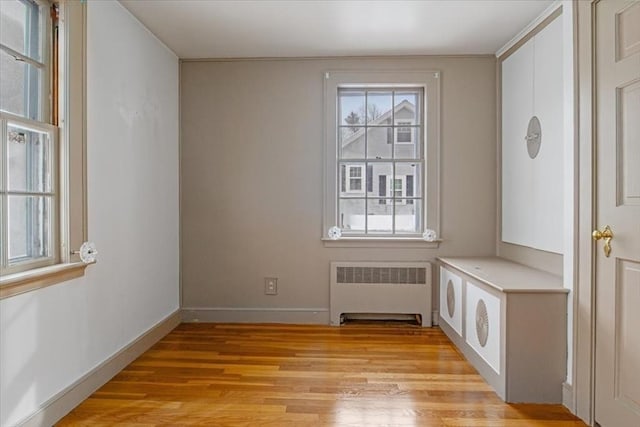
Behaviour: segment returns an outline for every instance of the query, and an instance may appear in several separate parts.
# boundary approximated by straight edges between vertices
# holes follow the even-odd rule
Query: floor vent
[[[431,264],[427,262],[332,262],[331,267],[330,300],[330,316],[332,325],[340,325],[345,316],[362,315],[379,315],[384,314],[385,318],[396,315],[400,318],[407,315],[419,315],[422,320],[422,326],[431,326]]]
[[[409,326],[413,327],[422,325],[421,316],[417,314],[416,315],[388,314],[360,314],[346,313],[341,316],[341,325],[364,325],[387,326]]]

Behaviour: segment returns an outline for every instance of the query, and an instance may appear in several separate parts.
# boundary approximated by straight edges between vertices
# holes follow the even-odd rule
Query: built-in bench
[[[440,327],[493,388],[502,399],[508,402],[562,403],[562,384],[566,377],[567,349],[566,335],[567,325],[567,290],[562,285],[562,279],[558,276],[496,257],[439,258],[440,294]]]

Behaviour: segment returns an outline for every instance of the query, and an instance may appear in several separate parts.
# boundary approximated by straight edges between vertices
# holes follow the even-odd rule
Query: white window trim
[[[417,234],[406,235],[384,236],[375,234],[342,238],[336,241],[328,239],[328,230],[335,225],[338,217],[338,194],[340,190],[337,170],[338,166],[337,121],[337,96],[338,88],[353,87],[423,87],[425,92],[423,109],[424,115],[422,119],[425,126],[425,138],[424,157],[426,162],[424,167],[422,187],[425,196],[423,214],[423,228],[435,230],[440,237],[440,188],[439,184],[440,150],[440,72],[436,70],[396,70],[354,71],[325,71],[324,76],[324,109],[325,113],[324,140],[324,168],[323,193],[324,199],[322,233],[321,237],[327,247],[343,246],[360,247],[438,247],[439,242],[426,242]]]
[[[0,299],[9,297],[66,281],[83,275],[86,264],[79,262],[79,255],[74,253],[87,238],[86,115],[86,4],[82,2],[58,0],[61,27],[58,40],[59,58],[59,133],[57,140],[59,145],[58,180],[59,202],[63,208],[57,208],[59,228],[59,260],[56,264],[4,275],[0,279]]]

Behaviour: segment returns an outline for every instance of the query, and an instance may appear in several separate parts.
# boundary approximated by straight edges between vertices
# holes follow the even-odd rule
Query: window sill
[[[72,262],[68,263],[39,268],[23,272],[6,275],[0,279],[0,300],[6,298],[35,290],[83,276],[86,267],[89,265],[82,262]]]
[[[432,242],[428,242],[421,238],[379,237],[345,237],[335,240],[324,238],[322,239],[324,247],[333,248],[398,248],[421,249],[437,249],[442,241],[441,239]]]

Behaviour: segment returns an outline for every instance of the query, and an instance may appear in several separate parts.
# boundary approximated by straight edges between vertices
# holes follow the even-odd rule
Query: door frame
[[[597,175],[595,129],[596,125],[595,72],[595,8],[599,0],[573,2],[576,14],[576,45],[574,49],[574,61],[577,71],[577,97],[576,101],[577,115],[578,153],[578,197],[576,217],[577,225],[577,279],[574,302],[574,308],[573,397],[571,410],[590,425],[595,424],[595,253],[591,233],[594,228],[596,205],[595,182]]]

